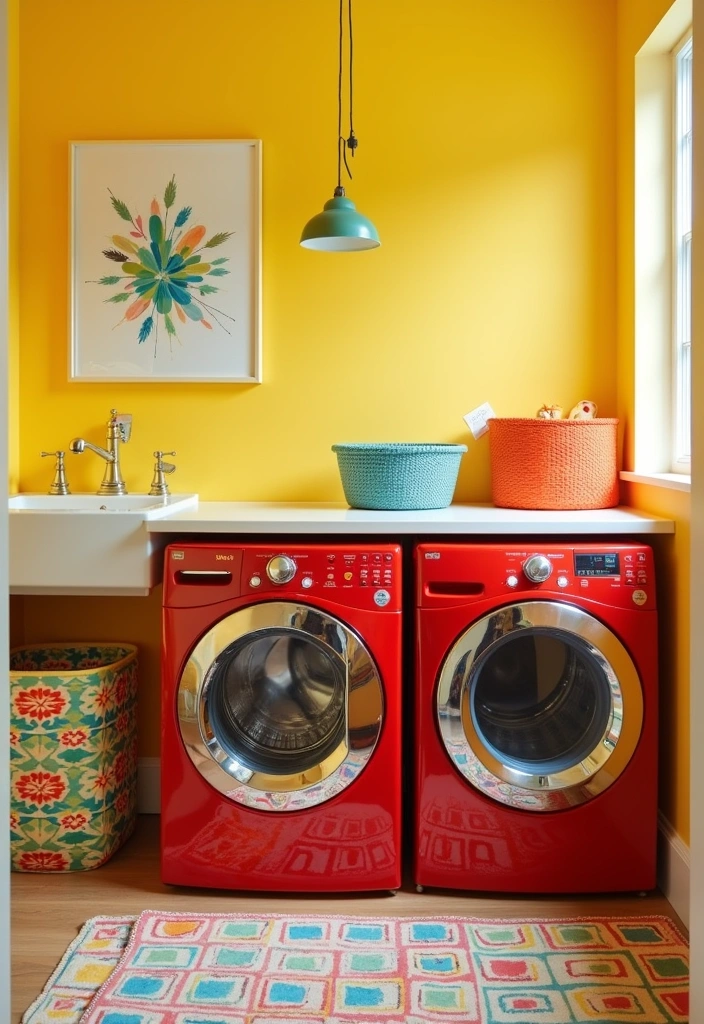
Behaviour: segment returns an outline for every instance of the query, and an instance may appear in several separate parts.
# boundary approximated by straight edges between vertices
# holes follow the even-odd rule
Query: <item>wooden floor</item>
[[[296,896],[234,893],[163,886],[159,878],[158,816],[142,816],[136,834],[109,863],[93,872],[52,875],[12,874],[12,1024],[19,1024],[22,1014],[39,992],[84,921],[97,914],[136,914],[145,909],[223,912],[300,911],[302,906],[310,913],[346,913],[400,916],[446,914],[474,916],[519,917],[523,915],[565,916],[662,914],[671,918],[686,935],[685,929],[666,899],[659,892],[643,897],[624,895],[581,898],[567,896],[533,898],[501,895],[481,897],[444,891],[416,893],[409,881],[396,896]]]

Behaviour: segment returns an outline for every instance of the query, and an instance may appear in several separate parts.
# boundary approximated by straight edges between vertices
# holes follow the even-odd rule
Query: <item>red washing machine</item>
[[[162,730],[161,859],[163,881],[174,884],[247,890],[324,891],[396,890],[401,882],[401,552],[397,545],[311,545],[186,543],[168,546],[165,555]]]
[[[646,890],[655,886],[657,807],[657,618],[652,550],[644,545],[605,542],[570,544],[516,541],[510,544],[424,544],[416,547],[417,642],[415,882],[420,886],[517,893]]]

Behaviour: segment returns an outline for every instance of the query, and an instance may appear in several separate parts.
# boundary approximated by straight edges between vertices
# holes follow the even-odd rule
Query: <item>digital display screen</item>
[[[580,577],[618,576],[620,572],[619,565],[619,554],[575,554],[575,576]]]

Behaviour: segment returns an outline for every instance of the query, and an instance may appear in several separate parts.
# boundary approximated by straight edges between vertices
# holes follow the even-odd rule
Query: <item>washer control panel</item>
[[[649,564],[651,560],[649,557],[650,552],[642,551],[625,553],[622,558],[622,574],[624,578],[624,582],[627,586],[640,587],[654,581],[650,577],[651,570]]]
[[[597,599],[609,592],[612,597],[615,588],[632,588],[624,599],[623,604],[654,607],[654,574],[652,549],[626,545],[608,545],[585,545],[565,550],[521,551],[506,553],[503,577],[503,587],[507,591],[523,588],[556,591],[566,594],[576,593]]]
[[[384,607],[390,602],[385,597],[394,590],[400,590],[401,550],[386,546],[364,548],[338,547],[300,550],[297,546],[259,552],[245,551],[245,569],[244,576],[248,590],[305,591],[309,593],[335,591],[368,591],[375,606]],[[381,600],[375,599],[378,591]]]
[[[169,545],[165,553],[164,602],[165,607],[197,607],[241,597],[259,601],[282,600],[315,604],[317,598],[326,598],[332,603],[366,610],[400,612],[402,596],[402,551],[399,543],[289,543],[285,540],[267,540],[257,543],[230,543],[198,542]]]
[[[451,543],[422,542],[415,549],[416,582],[415,587],[418,607],[458,607],[480,605],[484,607],[494,600],[505,604],[542,598],[567,602],[583,600],[595,605],[602,604],[634,611],[656,610],[656,598],[654,556],[651,547],[635,542],[596,538],[592,541],[561,543],[559,536],[490,543],[459,542]]]

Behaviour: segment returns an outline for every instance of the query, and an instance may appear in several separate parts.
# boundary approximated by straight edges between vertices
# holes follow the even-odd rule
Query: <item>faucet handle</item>
[[[56,457],[54,478],[49,488],[48,493],[52,495],[67,495],[71,493],[68,484],[65,473],[65,467],[64,463],[65,451],[60,450],[52,452],[41,451],[40,457]]]
[[[108,423],[108,427],[116,427],[119,433],[120,440],[124,443],[128,442],[130,438],[132,426],[132,414],[120,413],[115,409],[111,409],[111,417]]]
[[[148,493],[152,496],[166,496],[170,493],[164,475],[172,473],[176,470],[176,466],[172,463],[165,462],[162,457],[165,455],[176,456],[176,451],[165,452],[161,450],[157,450],[153,452],[156,461],[154,467],[154,473],[150,489]]]

